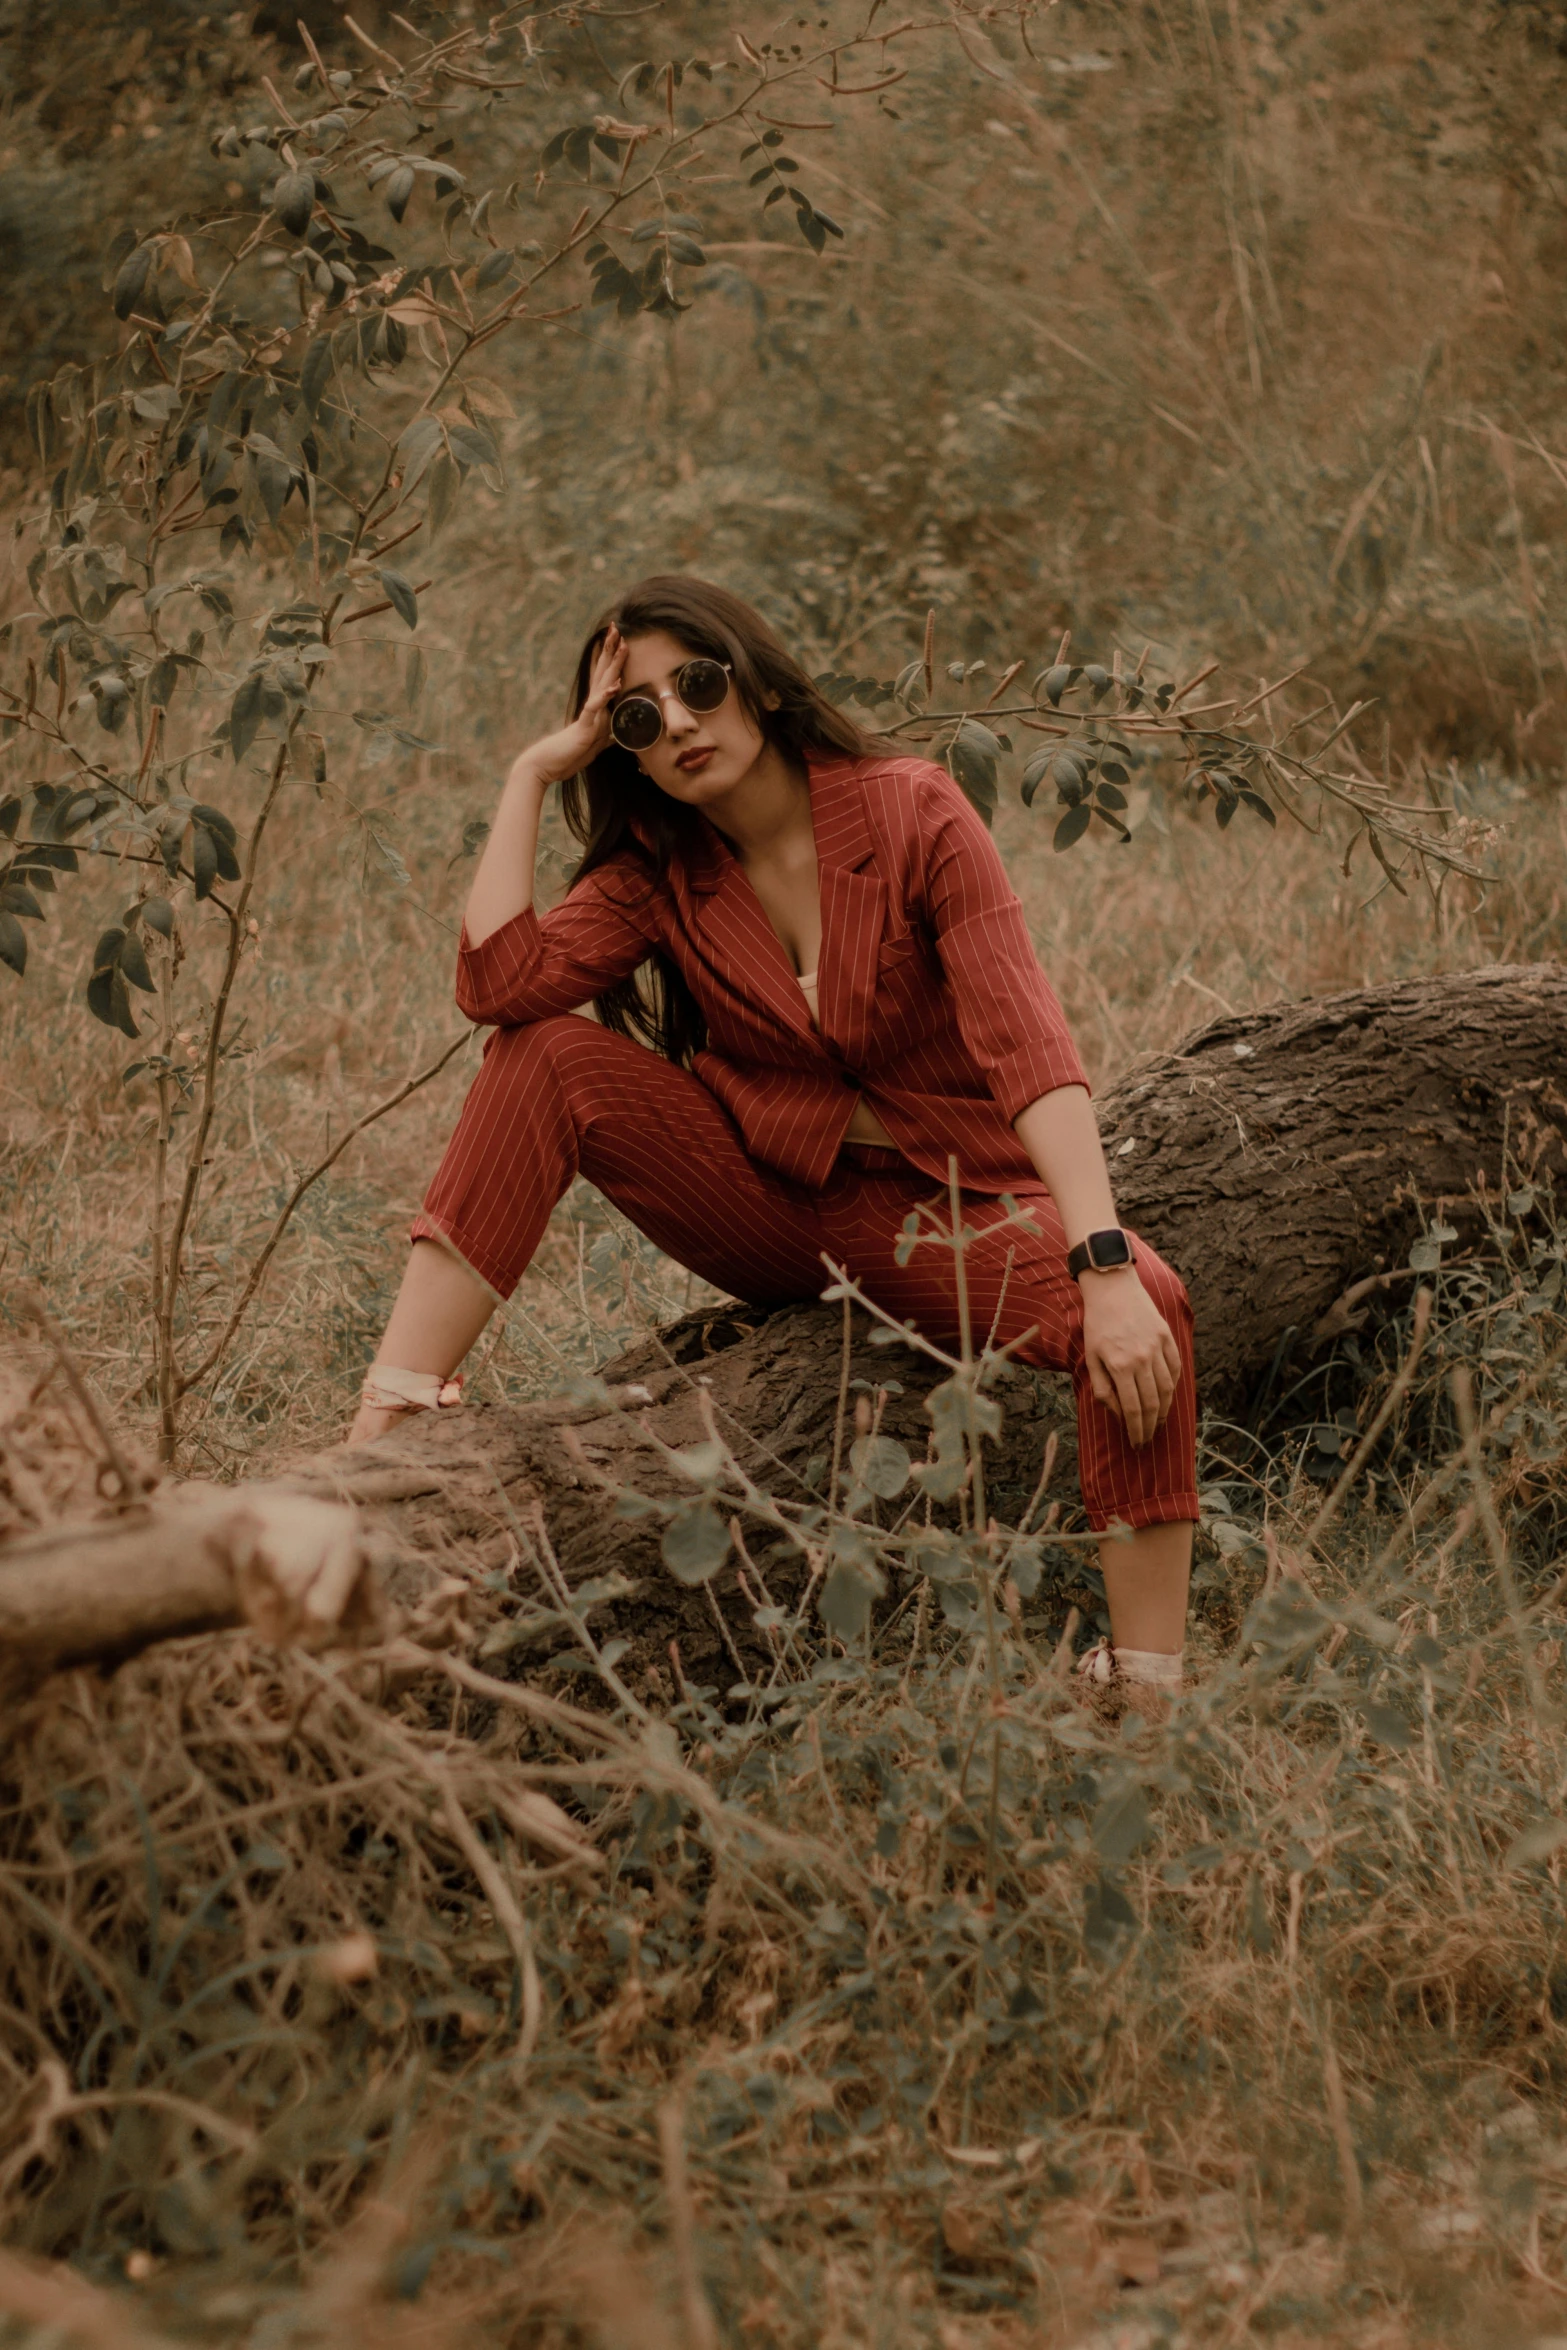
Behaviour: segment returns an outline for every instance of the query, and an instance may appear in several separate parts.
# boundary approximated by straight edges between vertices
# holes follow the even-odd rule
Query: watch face
[[[1100,1270],[1131,1263],[1133,1259],[1131,1247],[1123,1231],[1115,1229],[1089,1235],[1088,1245],[1092,1264]]]

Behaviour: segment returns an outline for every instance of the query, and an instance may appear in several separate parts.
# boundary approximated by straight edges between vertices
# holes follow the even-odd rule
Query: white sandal
[[[1115,1646],[1103,1638],[1079,1659],[1075,1671],[1093,1687],[1105,1688],[1114,1683],[1155,1688],[1172,1695],[1181,1692],[1183,1685],[1183,1658],[1181,1653],[1150,1652]]]
[[[360,1402],[373,1409],[406,1413],[455,1408],[462,1403],[462,1374],[447,1376],[406,1369],[378,1362],[371,1365],[360,1391]]]

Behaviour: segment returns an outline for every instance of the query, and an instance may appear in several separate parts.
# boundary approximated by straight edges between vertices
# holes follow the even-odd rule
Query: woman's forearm
[[[539,778],[536,765],[526,753],[512,766],[474,878],[464,913],[469,944],[476,946],[532,905],[539,832],[547,784]]]
[[[1103,1148],[1092,1103],[1084,1086],[1061,1087],[1031,1102],[1012,1123],[1039,1176],[1052,1195],[1061,1218],[1069,1248],[1092,1232],[1115,1226],[1118,1220]]]
[[[532,906],[538,842],[544,798],[551,786],[585,770],[610,741],[609,708],[622,676],[626,648],[612,625],[593,656],[587,692],[576,715],[562,728],[537,740],[513,762],[468,898],[465,915],[469,944],[475,946]]]

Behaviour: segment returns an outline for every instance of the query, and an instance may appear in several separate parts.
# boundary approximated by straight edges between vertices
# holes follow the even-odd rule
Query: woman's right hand
[[[592,660],[588,693],[580,712],[568,725],[539,739],[522,753],[512,767],[513,776],[524,774],[543,791],[582,771],[610,743],[609,703],[620,687],[626,655],[626,644],[612,624]]]

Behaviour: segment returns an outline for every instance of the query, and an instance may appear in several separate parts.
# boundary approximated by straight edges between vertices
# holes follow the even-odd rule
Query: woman
[[[949,1153],[961,1164],[965,1221],[983,1235],[966,1256],[972,1327],[1003,1342],[1034,1328],[1017,1359],[1071,1370],[1077,1390],[1083,1501],[1101,1545],[1116,1667],[1125,1678],[1178,1687],[1196,1497],[1191,1317],[1181,1281],[1145,1244],[1119,1230],[1085,1077],[990,835],[943,768],[876,747],[820,694],[758,614],[729,592],[690,578],[653,577],[632,590],[593,632],[578,664],[571,723],[525,750],[512,767],[467,903],[457,982],[460,1008],[496,1031],[414,1229],[411,1259],[352,1432],[359,1442],[458,1394],[452,1374],[527,1266],[556,1202],[580,1171],[665,1252],[724,1291],[767,1306],[820,1294],[830,1256],[886,1310],[943,1342],[958,1334],[951,1251],[929,1246],[897,1264],[899,1231],[916,1204],[945,1202]],[[541,918],[532,910],[536,851],[544,798],[557,783],[584,855],[565,902]],[[1004,1227],[1003,1191],[1027,1211],[1028,1227]]]

